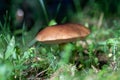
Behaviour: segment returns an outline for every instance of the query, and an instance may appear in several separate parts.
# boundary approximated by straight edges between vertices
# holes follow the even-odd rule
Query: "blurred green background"
[[[23,27],[23,24],[25,24],[25,28],[28,30],[29,30],[37,24],[37,25],[39,28],[39,29],[43,28],[43,27],[48,25],[48,24],[51,20],[55,20],[58,24],[72,22],[86,24],[93,26],[94,24],[95,26],[100,24],[99,20],[101,16],[103,18],[102,22],[102,26],[103,25],[109,24],[109,27],[111,27],[113,22],[113,20],[119,20],[120,12],[120,1],[118,0],[98,0],[43,0],[30,0],[32,1],[26,0],[1,0],[0,7],[0,19],[3,24],[5,23],[5,19],[4,19],[6,15],[9,15],[11,28],[14,30],[19,29]],[[105,22],[104,20],[105,18]]]
[[[120,40],[120,0],[0,0],[0,80],[57,80],[120,80],[120,75],[119,77],[120,69]],[[85,41],[79,41],[73,42],[63,45],[53,44],[49,45],[34,41],[37,33],[46,27],[51,25],[58,24],[63,24],[66,23],[80,23],[84,25],[91,30],[91,34],[87,37],[86,37]]]

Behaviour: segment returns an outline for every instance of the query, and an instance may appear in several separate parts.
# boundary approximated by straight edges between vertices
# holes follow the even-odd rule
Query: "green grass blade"
[[[5,59],[7,59],[14,53],[15,43],[15,38],[13,36],[9,43],[7,47],[7,49],[5,53]]]
[[[41,7],[42,5],[43,10],[46,20],[47,24],[49,21],[47,11],[44,4],[43,0],[39,0]]]

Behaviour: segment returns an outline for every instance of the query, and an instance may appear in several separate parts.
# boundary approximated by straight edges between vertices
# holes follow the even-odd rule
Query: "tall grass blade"
[[[5,59],[7,59],[14,53],[15,43],[15,38],[13,36],[9,43],[7,47],[7,49],[5,53]]]
[[[49,21],[47,11],[44,4],[43,0],[39,0],[41,7],[42,5],[43,12],[45,16],[47,24]]]

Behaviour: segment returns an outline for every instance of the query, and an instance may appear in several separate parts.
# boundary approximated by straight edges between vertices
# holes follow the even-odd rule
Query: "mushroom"
[[[57,44],[71,42],[79,40],[84,38],[88,35],[90,34],[90,30],[84,26],[80,24],[77,24],[69,23],[67,24],[63,24],[59,25],[49,26],[44,29],[37,34],[36,39],[36,40],[42,42],[40,43],[51,44]]]
[[[63,24],[59,25],[49,26],[39,32],[36,37],[36,40],[42,42],[40,43],[49,44],[60,44],[59,46],[61,50],[62,48],[62,47],[64,44],[65,43],[76,41],[82,39],[83,39],[90,34],[90,30],[84,26],[80,24],[77,24],[70,23],[66,24]],[[70,51],[67,51],[67,48],[63,49],[67,52],[64,52],[67,54],[62,54],[61,59],[59,63],[59,65],[66,63],[68,63],[69,59],[71,54],[70,53],[69,55]],[[72,50],[72,46],[71,48],[69,44],[69,46],[70,48],[68,49]],[[66,44],[65,46],[67,46]]]

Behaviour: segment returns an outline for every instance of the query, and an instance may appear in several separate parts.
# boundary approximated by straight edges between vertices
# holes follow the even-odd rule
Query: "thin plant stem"
[[[41,7],[42,5],[43,12],[45,16],[46,21],[48,24],[49,21],[47,12],[44,4],[43,0],[39,0]]]
[[[62,0],[60,0],[59,4],[58,4],[55,16],[55,20],[56,19],[59,12],[61,6]]]

